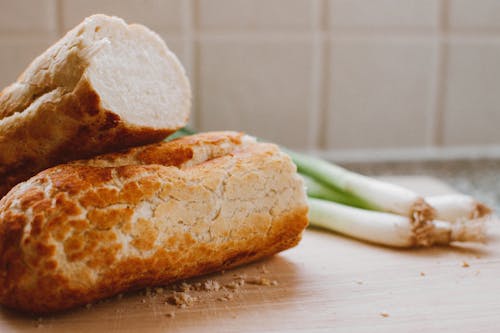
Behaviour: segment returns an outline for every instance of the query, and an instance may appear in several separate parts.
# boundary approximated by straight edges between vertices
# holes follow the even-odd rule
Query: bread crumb
[[[274,285],[277,285],[277,281],[274,280],[272,281],[264,277],[252,277],[254,278],[249,278],[245,280],[247,283],[255,285],[269,286],[273,285],[273,282],[275,283]]]
[[[190,295],[186,292],[174,292],[173,295],[168,298],[167,302],[172,305],[175,305],[181,308],[185,308],[192,305],[197,299],[197,298]]]
[[[146,303],[146,299],[144,298],[142,299],[141,300],[141,301],[143,304]]]
[[[86,309],[90,309],[92,306],[92,304],[90,303],[88,303],[85,305]]]
[[[178,290],[184,292],[191,291],[192,287],[191,285],[185,282],[182,282],[180,286],[176,289],[180,289]]]
[[[265,265],[262,265],[261,268],[261,272],[264,274],[268,274],[269,272],[269,271]]]
[[[190,283],[185,281],[181,283],[175,284],[165,288],[159,287],[151,289],[146,289],[145,294],[151,296],[166,295],[162,299],[165,305],[174,305],[182,309],[190,306],[197,302],[202,302],[210,298],[217,301],[224,302],[229,301],[236,297],[238,292],[247,284],[267,286],[275,286],[279,285],[278,281],[261,276],[249,277],[245,274],[239,274],[233,273],[233,280],[223,285],[215,279],[208,279]],[[267,272],[267,268],[263,266],[259,268],[262,272]],[[141,302],[146,303],[146,298]]]
[[[420,272],[420,276],[425,276],[426,275],[425,272]]]
[[[245,285],[245,280],[241,278],[237,278],[237,279],[225,285],[226,288],[232,290],[236,290]]]
[[[385,318],[389,317],[389,313],[385,312],[381,312],[380,315],[381,316]]]
[[[175,316],[175,312],[168,312],[170,313],[166,313],[165,316],[170,318],[174,318]]]
[[[463,261],[462,263],[462,267],[465,268],[466,268],[470,267],[469,263],[467,261]]]
[[[218,301],[227,301],[232,300],[234,296],[232,295],[234,294],[227,294],[223,296],[217,298]]]
[[[220,285],[217,281],[213,280],[208,280],[203,283],[203,289],[206,291],[216,291],[220,290],[221,286]]]

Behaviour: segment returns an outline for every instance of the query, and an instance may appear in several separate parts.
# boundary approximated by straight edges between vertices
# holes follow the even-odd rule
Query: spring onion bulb
[[[490,208],[467,195],[459,194],[452,194],[448,195],[443,195],[426,197],[426,201],[434,207],[436,211],[436,219],[454,222],[460,221],[475,220],[489,216],[492,212]]]
[[[389,213],[370,211],[343,205],[321,199],[309,198],[310,213],[309,214],[310,222],[312,226],[320,227],[358,239],[382,245],[394,247],[412,247],[422,245],[445,245],[455,242],[484,241],[484,223],[452,223],[445,221],[431,221],[426,228],[415,230],[409,218],[404,216]]]

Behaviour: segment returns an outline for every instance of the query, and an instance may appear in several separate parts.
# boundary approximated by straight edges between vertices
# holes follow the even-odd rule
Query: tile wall
[[[86,16],[98,12],[121,16],[128,21],[144,23],[159,33],[179,57],[186,67],[194,88],[194,104],[191,124],[199,130],[233,129],[246,131],[297,149],[312,151],[339,160],[436,158],[494,155],[500,157],[500,1],[496,0],[107,0],[0,0],[0,85],[4,86],[13,81],[33,58]]]

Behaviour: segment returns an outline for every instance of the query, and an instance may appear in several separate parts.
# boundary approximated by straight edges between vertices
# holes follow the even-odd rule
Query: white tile
[[[500,40],[462,40],[458,39],[451,42],[449,49],[449,63],[447,81],[447,87],[445,103],[445,119],[444,144],[452,145],[500,144],[500,138],[500,67],[499,63],[500,55]]]
[[[15,81],[31,62],[34,58],[46,50],[54,40],[50,40],[42,38],[20,39],[12,39],[6,40],[0,39],[0,65],[0,90]]]
[[[439,9],[439,0],[328,0],[328,6],[329,20],[328,24],[332,29],[339,28],[434,28],[438,25]]]
[[[430,112],[436,56],[436,44],[430,40],[384,39],[379,40],[357,39],[335,39],[330,42],[329,55],[329,80],[326,131],[327,148],[342,149],[392,148],[425,145],[428,131],[426,127],[426,118]]]
[[[55,32],[55,9],[54,0],[40,0],[36,1],[30,0],[0,0],[0,33],[26,33]]]
[[[206,30],[215,30],[236,29],[241,30],[290,29],[297,30],[301,29],[305,30],[311,28],[315,19],[313,7],[315,0],[198,0],[198,18],[200,28]]]
[[[100,13],[118,16],[124,19],[129,23],[139,23],[145,25],[154,30],[168,32],[181,30],[183,17],[182,12],[182,0],[87,0],[83,1],[79,0],[62,0],[63,27],[65,31],[74,27],[86,17],[90,15]]]
[[[198,92],[202,130],[231,130],[242,131],[286,145],[292,148],[303,148],[307,146],[309,115],[313,88],[311,82],[312,42],[307,40],[223,40],[202,40],[200,47],[200,60]]]
[[[500,1],[496,0],[449,0],[449,24],[452,29],[461,28],[500,28]]]

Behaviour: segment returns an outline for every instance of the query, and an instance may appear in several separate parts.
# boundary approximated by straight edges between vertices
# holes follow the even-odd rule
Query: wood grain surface
[[[249,282],[254,278],[263,278],[270,282],[276,280],[278,285],[258,285],[247,283],[236,290],[202,291],[189,292],[198,299],[184,309],[168,303],[170,292],[166,287],[163,293],[146,295],[144,291],[129,294],[62,314],[40,318],[25,316],[0,308],[0,332],[263,332],[371,332],[375,331],[388,332],[498,332],[500,325],[500,224],[491,224],[489,231],[489,243],[485,245],[463,245],[444,248],[397,250],[363,243],[328,232],[315,229],[307,230],[300,245],[277,256],[237,269],[189,281],[191,283],[213,279],[223,286],[244,275]],[[453,190],[434,179],[419,177],[396,177],[388,180],[414,188],[425,195],[448,193]],[[232,295],[233,299],[223,300],[227,295]]]

